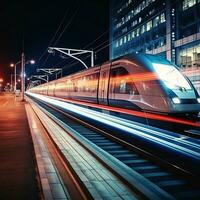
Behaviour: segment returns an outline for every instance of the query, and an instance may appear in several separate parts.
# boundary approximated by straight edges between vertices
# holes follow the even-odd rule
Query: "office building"
[[[199,93],[200,91],[200,0],[110,0],[110,51],[110,59],[116,58],[125,54],[133,52],[133,51],[159,55],[177,64],[180,68],[192,81]]]

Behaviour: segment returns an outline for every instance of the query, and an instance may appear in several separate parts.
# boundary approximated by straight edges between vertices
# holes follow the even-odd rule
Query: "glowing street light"
[[[2,77],[1,79],[0,77],[0,83],[4,82],[3,81]]]
[[[17,64],[20,64],[21,62],[21,81],[20,79],[21,84],[22,96],[22,101],[24,100],[24,96],[25,84],[25,75],[26,77],[25,72],[25,64],[31,63],[29,64],[35,64],[35,60],[32,59],[25,62],[25,57],[23,52],[22,55],[21,60],[15,63],[16,64],[11,63],[10,66],[11,67],[15,67],[15,89],[14,89],[16,92],[16,83],[17,79],[16,78],[16,68]],[[19,83],[19,80],[18,81]]]
[[[22,52],[21,61],[21,85],[22,97],[22,101],[24,101],[25,91],[25,64],[30,63],[31,64],[35,64],[35,60],[32,59],[32,60],[25,61],[25,56],[24,52]]]
[[[16,85],[16,77],[15,77],[15,80],[14,80],[14,87],[13,87],[13,79],[12,79],[12,74],[11,74],[11,90],[14,88],[14,91],[15,91],[15,85]],[[14,70],[16,71],[16,67],[15,67],[15,64],[11,63],[10,66],[12,68],[14,67]],[[16,76],[16,75],[15,76]]]
[[[33,60],[30,60],[30,64],[35,64],[35,60],[31,59]]]
[[[15,73],[14,80],[14,91],[16,91],[16,78],[17,80],[16,75],[16,69],[17,65],[21,63],[21,61],[16,62],[15,64],[13,63],[10,64],[10,67],[14,67],[14,75]]]

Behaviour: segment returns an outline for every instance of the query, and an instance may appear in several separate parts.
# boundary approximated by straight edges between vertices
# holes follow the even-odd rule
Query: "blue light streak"
[[[185,154],[189,156],[195,157],[196,159],[200,160],[200,145],[197,143],[190,141],[185,140],[181,138],[183,136],[177,136],[179,135],[174,136],[155,130],[146,127],[135,124],[129,120],[127,120],[114,116],[85,108],[76,105],[61,101],[38,94],[27,92],[27,94],[43,101],[50,104],[83,116],[110,126],[129,133],[135,135],[136,135],[146,139],[144,140],[149,140],[149,141],[158,143],[158,144],[163,146],[180,152]]]

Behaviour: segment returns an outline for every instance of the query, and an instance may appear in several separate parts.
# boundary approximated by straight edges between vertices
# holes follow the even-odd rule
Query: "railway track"
[[[144,183],[144,187],[149,187],[151,190],[163,195],[163,199],[200,199],[200,186],[198,178],[194,176],[190,173],[167,162],[150,153],[132,145],[114,136],[110,133],[101,130],[77,118],[72,116],[61,110],[38,100],[34,99],[34,102],[38,104],[43,110],[49,116],[58,124],[64,128],[68,127],[68,133],[70,128],[75,135],[72,134],[75,139],[81,144],[86,146],[86,148],[92,152],[100,161],[109,168],[113,168],[111,161],[117,163],[118,167],[115,166],[113,170],[115,174],[116,174],[128,184],[130,188],[137,192],[143,198],[152,199],[147,195],[143,195],[140,186],[134,185]],[[133,176],[142,182],[135,182],[130,178]],[[120,169],[121,167],[121,171],[116,171]]]

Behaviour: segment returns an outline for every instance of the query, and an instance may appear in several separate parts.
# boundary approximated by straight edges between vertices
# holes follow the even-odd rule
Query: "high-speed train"
[[[56,80],[31,88],[28,92],[36,93],[63,98],[89,102],[93,103],[125,108],[126,109],[131,109],[162,114],[188,116],[197,116],[200,110],[200,99],[196,90],[188,78],[181,74],[176,66],[170,62],[157,56],[138,53],[133,53],[128,55],[82,71]]]

